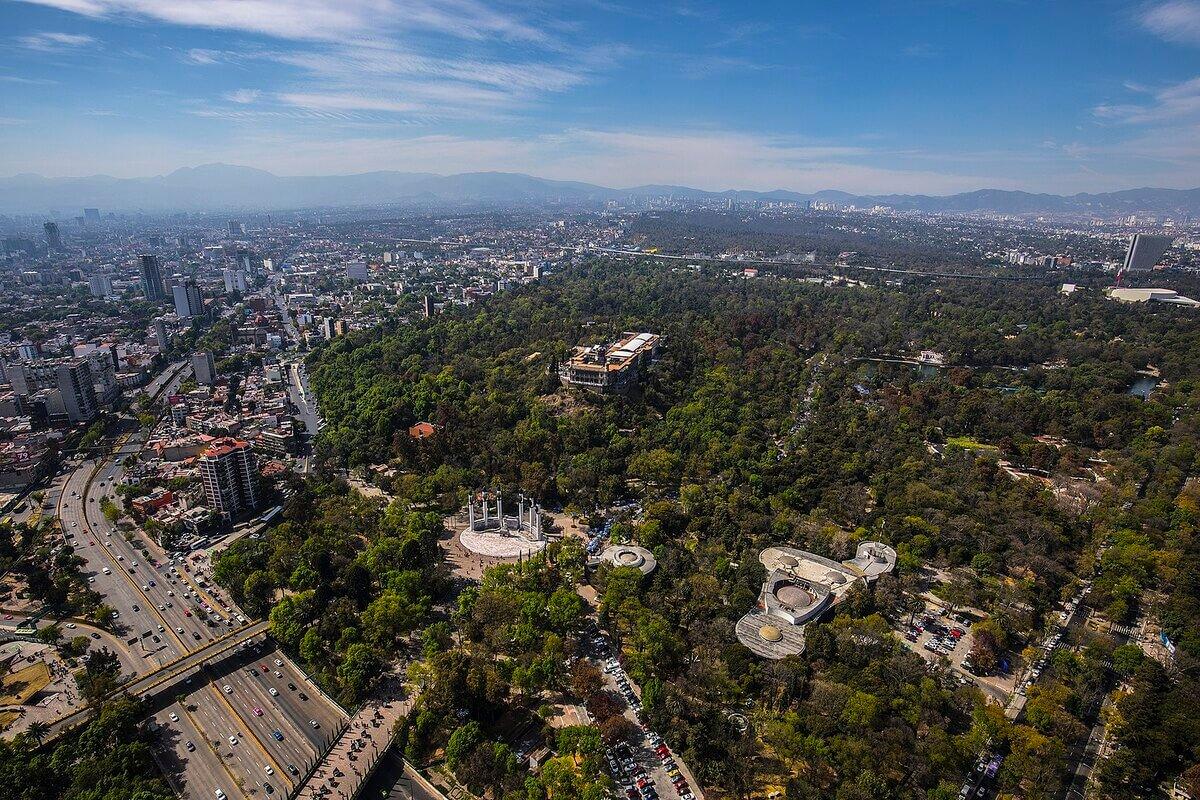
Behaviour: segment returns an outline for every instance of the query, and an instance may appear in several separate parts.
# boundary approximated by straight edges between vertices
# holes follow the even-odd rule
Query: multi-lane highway
[[[161,745],[156,755],[176,790],[188,798],[251,797],[289,793],[308,764],[322,752],[324,741],[342,725],[346,716],[274,647],[265,652],[249,652],[209,664],[181,684],[182,702],[172,697],[160,702],[153,716],[161,731]],[[250,623],[220,591],[191,574],[186,558],[165,553],[139,530],[127,535],[106,518],[101,507],[104,497],[120,505],[115,489],[124,476],[124,459],[142,448],[146,433],[131,434],[109,457],[83,461],[62,485],[56,504],[64,533],[84,562],[83,572],[115,613],[112,622],[139,674],[149,673]],[[154,395],[171,389],[182,377],[178,370],[154,384]]]

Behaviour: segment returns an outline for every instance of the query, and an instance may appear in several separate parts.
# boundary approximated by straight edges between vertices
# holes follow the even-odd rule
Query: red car
[[[253,709],[253,713],[257,716],[259,717],[263,716],[263,710],[259,707],[254,707]]]

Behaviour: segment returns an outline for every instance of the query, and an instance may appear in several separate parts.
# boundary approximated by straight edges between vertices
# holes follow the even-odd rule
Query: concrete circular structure
[[[753,611],[740,618],[736,624],[736,634],[739,641],[758,656],[775,660],[802,653],[805,648],[805,639],[804,626],[788,624],[775,616],[758,611]]]
[[[519,536],[507,536],[491,531],[481,531],[464,530],[459,535],[460,543],[469,551],[482,557],[500,559],[526,558],[545,549],[546,541],[531,541]]]
[[[656,568],[657,563],[653,554],[647,549],[634,545],[619,544],[610,546],[603,551],[601,558],[614,566],[623,567],[631,567],[639,569],[643,574],[648,574]]]
[[[775,588],[775,593],[780,602],[797,610],[811,607],[817,600],[815,595],[802,586],[791,583],[785,583]]]
[[[734,629],[740,642],[756,654],[765,658],[778,659],[803,652],[805,644],[804,626],[818,619],[857,584],[866,584],[895,568],[896,550],[881,542],[868,541],[858,544],[855,558],[841,562],[789,546],[767,547],[759,556],[768,573],[755,608],[738,620]]]

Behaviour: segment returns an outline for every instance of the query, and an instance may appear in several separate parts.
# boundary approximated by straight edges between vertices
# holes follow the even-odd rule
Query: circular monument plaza
[[[649,550],[635,545],[618,544],[609,546],[601,553],[601,559],[608,562],[614,566],[625,567],[634,567],[638,569],[644,574],[648,574],[654,570],[657,565],[655,557]]]
[[[804,627],[838,602],[858,582],[868,583],[894,568],[897,554],[890,546],[876,542],[864,542],[858,546],[855,558],[840,563],[809,552],[789,547],[769,547],[760,554],[760,559],[767,570],[767,576],[755,608],[738,620],[735,630],[738,639],[753,652],[765,658],[777,659],[803,652],[805,642]]]
[[[459,541],[466,550],[482,557],[499,560],[527,558],[546,549],[546,540],[542,530],[541,511],[534,501],[519,497],[515,507],[515,514],[506,514],[503,499],[499,492],[478,492],[469,497],[466,511],[467,525],[457,532]]]

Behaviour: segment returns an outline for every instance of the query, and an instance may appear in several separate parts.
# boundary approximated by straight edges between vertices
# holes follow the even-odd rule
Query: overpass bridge
[[[128,694],[139,699],[152,696],[173,686],[176,681],[225,656],[233,653],[259,636],[265,636],[269,628],[268,620],[259,620],[227,634],[203,647],[188,653],[151,671],[130,680],[112,693],[112,697]],[[93,708],[85,707],[51,725],[47,740],[56,738],[84,723],[90,718]]]

